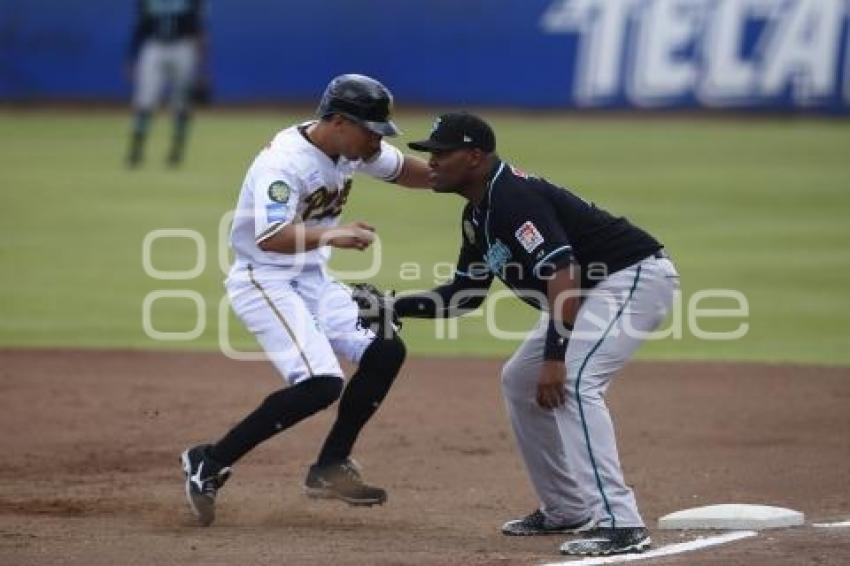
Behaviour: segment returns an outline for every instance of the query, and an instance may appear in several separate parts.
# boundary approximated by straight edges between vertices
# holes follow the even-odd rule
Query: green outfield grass
[[[685,304],[699,289],[739,289],[750,300],[749,333],[739,341],[698,341],[686,328],[683,338],[651,343],[641,351],[642,357],[850,364],[850,299],[850,231],[846,219],[850,210],[850,122],[837,120],[630,119],[622,118],[583,119],[553,115],[515,115],[483,112],[496,127],[501,155],[523,168],[570,187],[609,210],[623,214],[664,241],[681,269]],[[156,122],[145,168],[131,173],[121,166],[129,117],[118,113],[0,112],[0,176],[3,181],[0,214],[0,346],[217,349],[218,345],[218,308],[222,293],[217,232],[222,215],[233,207],[244,172],[256,152],[278,129],[301,117],[274,113],[208,113],[198,116],[187,163],[181,171],[169,171],[162,165],[169,128],[163,118]],[[344,219],[372,221],[382,237],[384,258],[376,283],[402,290],[432,287],[434,263],[455,261],[459,238],[458,214],[463,202],[458,197],[403,190],[362,177],[357,179]],[[183,281],[158,281],[147,276],[142,267],[142,242],[155,229],[187,229],[199,232],[206,242],[205,268],[199,277]],[[157,290],[187,290],[199,293],[205,302],[206,325],[199,339],[163,343],[147,337],[141,324],[144,297]],[[458,340],[436,340],[434,322],[409,321],[403,331],[413,353],[451,355],[508,355],[517,343],[488,337],[481,315],[461,322]],[[196,324],[195,306],[189,299],[155,301],[150,312],[153,327],[160,331],[190,331]],[[196,262],[193,242],[173,239],[155,243],[151,262],[160,270],[190,269]],[[494,309],[496,322],[504,329],[518,331],[531,326],[537,315],[516,300],[504,300]],[[432,118],[424,113],[398,117],[409,139],[427,134]],[[366,265],[371,257],[353,252],[337,252],[331,265],[343,271]],[[240,350],[256,347],[231,316],[229,339]],[[732,319],[702,325],[713,330],[732,330],[742,321]],[[419,277],[402,277],[403,264],[416,262],[424,268]],[[730,307],[729,302],[703,306]]]

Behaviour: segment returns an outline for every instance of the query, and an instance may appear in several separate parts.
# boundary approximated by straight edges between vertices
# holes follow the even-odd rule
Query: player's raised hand
[[[364,250],[369,247],[374,240],[375,227],[360,221],[336,227],[328,232],[329,240],[329,244],[337,248]]]

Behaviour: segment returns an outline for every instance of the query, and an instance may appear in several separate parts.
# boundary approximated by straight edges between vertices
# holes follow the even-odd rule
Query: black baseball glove
[[[358,305],[358,322],[361,327],[370,329],[380,334],[382,329],[391,326],[395,330],[400,330],[402,325],[400,319],[396,314],[393,306],[394,292],[383,292],[373,285],[365,283],[351,285],[353,301]]]

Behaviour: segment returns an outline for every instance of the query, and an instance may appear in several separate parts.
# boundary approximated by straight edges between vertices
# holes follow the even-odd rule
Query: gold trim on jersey
[[[255,238],[255,243],[258,245],[264,241],[268,239],[281,230],[287,223],[282,221],[270,224],[262,233]]]

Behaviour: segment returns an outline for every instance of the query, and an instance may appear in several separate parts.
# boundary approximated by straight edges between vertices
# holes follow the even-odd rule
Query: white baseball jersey
[[[244,181],[235,214],[231,236],[231,246],[235,253],[234,271],[251,264],[256,271],[273,266],[280,276],[287,270],[297,273],[303,268],[325,264],[330,256],[330,248],[326,246],[298,254],[286,254],[262,251],[257,244],[270,237],[286,225],[293,222],[302,222],[307,226],[335,226],[351,190],[353,172],[361,171],[381,180],[392,181],[400,174],[404,155],[396,148],[382,140],[379,155],[368,162],[360,160],[351,161],[341,156],[335,161],[310,142],[305,131],[312,121],[282,130],[258,155],[249,169]]]
[[[247,173],[241,190],[231,233],[231,245],[236,257],[225,285],[232,307],[248,329],[253,333],[273,364],[288,383],[293,384],[317,375],[344,375],[336,356],[341,356],[356,364],[375,337],[373,331],[358,326],[358,310],[347,288],[330,277],[324,267],[331,253],[328,246],[300,253],[290,254],[262,251],[258,244],[292,222],[302,222],[308,226],[335,226],[352,187],[352,173],[361,171],[383,180],[392,181],[400,174],[404,157],[398,149],[382,141],[379,154],[368,162],[347,160],[343,157],[333,160],[308,140],[304,131],[313,121],[282,130],[257,156]]]

